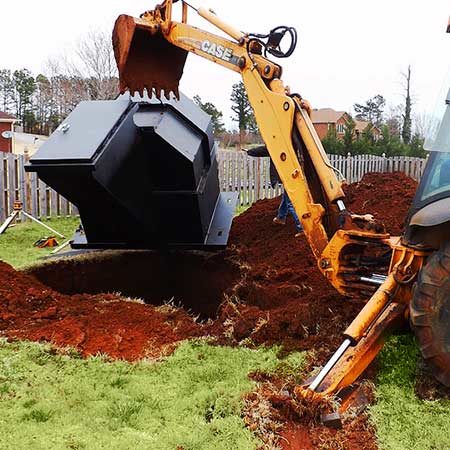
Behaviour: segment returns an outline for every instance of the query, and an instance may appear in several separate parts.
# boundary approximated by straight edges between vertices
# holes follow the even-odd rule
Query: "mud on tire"
[[[413,296],[410,306],[410,322],[418,340],[422,355],[430,367],[436,379],[450,388],[450,242],[444,245],[440,250],[433,254],[421,271],[413,292]]]

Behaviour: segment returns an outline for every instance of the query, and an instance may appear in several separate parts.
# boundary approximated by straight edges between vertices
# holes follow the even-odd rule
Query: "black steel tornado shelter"
[[[26,170],[36,172],[40,178],[78,208],[84,230],[75,235],[72,248],[113,248],[151,249],[172,248],[215,249],[226,247],[238,193],[220,193],[215,143],[212,132],[211,118],[189,99],[182,95],[180,101],[162,101],[126,94],[113,101],[92,101],[80,103],[76,108],[32,158]]]

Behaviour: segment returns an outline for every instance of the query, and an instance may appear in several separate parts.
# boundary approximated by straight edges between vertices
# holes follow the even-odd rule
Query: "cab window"
[[[448,191],[450,197],[450,153],[438,153],[433,163],[428,180],[426,180],[422,196],[422,201],[426,200],[434,196],[442,194]]]

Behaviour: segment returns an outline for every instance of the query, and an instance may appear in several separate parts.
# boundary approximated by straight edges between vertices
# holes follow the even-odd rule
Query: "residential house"
[[[369,127],[370,127],[370,131],[375,141],[381,138],[382,134],[381,130],[367,121],[363,121],[355,119],[354,121],[355,123],[355,135],[356,139],[359,139],[368,128]]]
[[[12,152],[15,154],[26,154],[31,157],[48,138],[48,136],[26,133],[15,131],[13,139],[13,147]]]
[[[330,130],[335,130],[338,139],[343,139],[347,123],[352,118],[346,111],[336,111],[330,108],[325,108],[321,109],[314,109],[312,112],[312,121],[321,141],[326,137]],[[355,124],[355,139],[359,139],[362,134],[371,124],[365,121],[354,120]],[[375,140],[381,136],[381,132],[377,127],[371,126],[371,132],[375,139]]]
[[[12,153],[13,147],[11,136],[8,137],[8,132],[13,134],[14,130],[14,124],[18,121],[15,117],[7,113],[0,111],[0,152]]]

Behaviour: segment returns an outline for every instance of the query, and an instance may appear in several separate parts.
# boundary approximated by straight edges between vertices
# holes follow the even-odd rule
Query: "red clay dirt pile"
[[[145,357],[158,357],[163,353],[170,353],[174,348],[174,344],[184,339],[201,335],[202,329],[183,309],[166,307],[160,311],[141,303],[125,301],[117,296],[109,294],[95,295],[77,295],[71,296],[63,295],[45,286],[32,277],[16,271],[8,265],[0,262],[0,332],[8,337],[51,342],[61,347],[69,346],[77,348],[84,356],[103,353],[117,359],[126,359],[131,361]]]
[[[344,188],[346,195],[346,205],[353,213],[360,214],[370,213],[385,224],[387,231],[393,235],[401,235],[404,229],[406,216],[411,205],[418,183],[400,171],[392,174],[369,173],[365,175],[361,182],[350,185]]]
[[[199,257],[199,262],[182,263],[176,270],[176,279],[168,279],[164,288],[157,286],[165,294],[152,302],[151,284],[161,277],[150,271],[145,272],[150,291],[145,298],[149,305],[128,301],[117,295],[102,293],[109,274],[111,281],[117,282],[121,277],[128,278],[128,285],[139,284],[142,278],[133,281],[134,272],[126,259],[134,256],[118,256],[119,271],[92,264],[102,282],[102,288],[90,283],[87,271],[83,272],[84,281],[78,290],[73,278],[70,288],[61,288],[62,272],[55,263],[53,279],[49,274],[49,268],[30,270],[40,281],[30,275],[17,272],[4,263],[0,264],[0,334],[7,337],[52,342],[59,346],[73,346],[86,355],[105,353],[114,358],[133,360],[147,356],[154,357],[170,353],[180,340],[204,335],[215,336],[219,343],[248,345],[273,344],[282,345],[285,351],[308,350],[311,356],[310,367],[321,365],[341,343],[343,331],[360,310],[365,299],[351,301],[339,295],[323,278],[304,238],[294,238],[295,230],[291,217],[285,227],[272,223],[280,199],[260,201],[234,220],[228,249],[220,255]],[[389,174],[368,174],[359,182],[346,187],[348,209],[356,213],[371,213],[385,223],[390,233],[400,234],[417,184],[401,173]],[[282,407],[275,413],[288,423],[287,439],[295,443],[284,448],[376,448],[372,432],[364,420],[354,422],[339,433],[323,430],[293,421]],[[194,295],[189,294],[189,309],[211,320],[200,324],[183,309],[163,304],[176,280],[181,280],[181,270],[188,265],[190,272],[182,281],[186,289],[197,289]],[[215,312],[200,302],[205,281],[214,285],[207,303],[214,300]],[[133,292],[112,283],[111,293],[119,291],[126,296],[135,296]],[[214,280],[210,276],[207,260],[214,261]],[[183,302],[182,292],[178,289],[175,303]],[[325,446],[328,441],[342,443],[342,447]],[[67,261],[60,268],[67,269]],[[198,305],[192,304],[198,296]],[[294,446],[301,441],[303,446]]]
[[[329,357],[330,351],[341,344],[341,333],[360,310],[365,300],[351,301],[341,296],[325,281],[317,268],[317,264],[304,238],[294,239],[295,229],[291,218],[286,226],[276,226],[271,222],[277,211],[279,199],[260,201],[234,221],[230,240],[231,246],[230,251],[238,254],[238,258],[244,265],[244,275],[234,290],[236,301],[222,304],[213,334],[223,334],[237,341],[247,340],[257,344],[275,344],[282,343],[287,350],[314,350],[314,365],[322,364]],[[349,210],[356,213],[370,213],[385,223],[388,231],[395,235],[401,233],[405,219],[417,186],[416,182],[402,173],[384,174],[366,174],[361,182],[346,187],[346,205]]]

